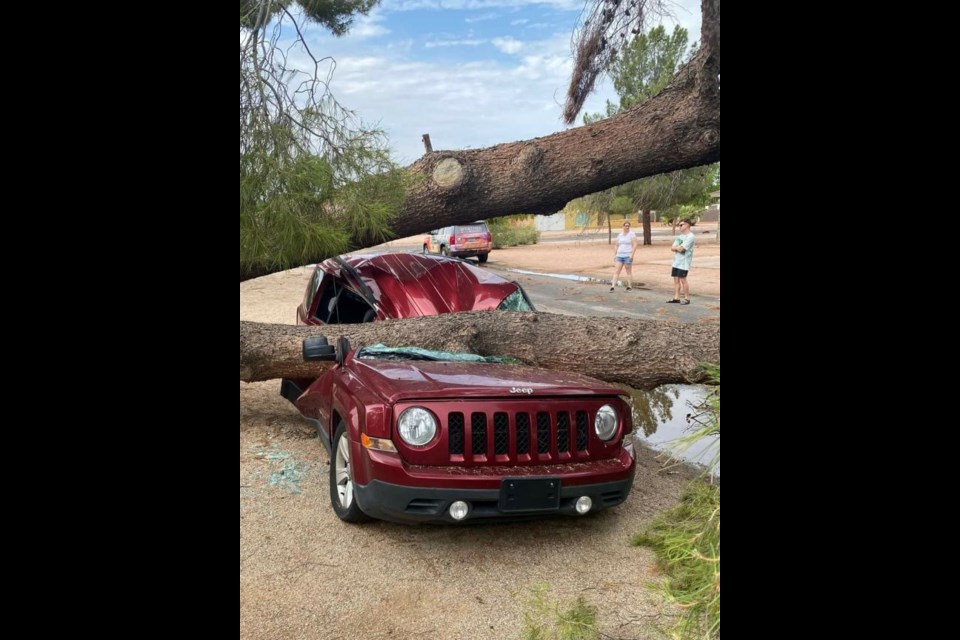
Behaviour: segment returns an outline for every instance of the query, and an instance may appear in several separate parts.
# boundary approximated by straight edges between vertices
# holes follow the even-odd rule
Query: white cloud
[[[398,162],[408,164],[423,154],[421,135],[429,132],[435,150],[480,148],[547,135],[564,129],[561,113],[572,66],[568,33],[559,33],[547,39],[524,43],[527,50],[539,52],[513,60],[473,60],[457,64],[445,58],[410,60],[387,55],[361,56],[337,56],[337,66],[331,89],[344,105],[356,111],[364,121],[378,123],[387,133]],[[605,99],[615,97],[608,83],[601,83],[584,112],[602,112]]]
[[[459,40],[445,40],[431,41],[424,44],[425,48],[447,47],[456,46],[475,46],[484,44],[488,41],[481,39],[461,39]]]
[[[329,88],[344,107],[355,111],[364,122],[376,124],[386,132],[398,163],[408,164],[423,154],[421,135],[429,132],[435,149],[469,149],[544,136],[567,128],[560,120],[573,63],[570,47],[571,32],[582,8],[582,0],[547,0],[539,3],[526,0],[384,0],[367,22],[362,37],[353,30],[340,39],[319,28],[310,30],[310,48],[318,55],[329,56],[336,61]],[[684,0],[674,11],[694,39],[699,35],[699,10],[696,0]],[[604,112],[605,100],[617,101],[610,81],[601,81],[584,107],[583,113]],[[428,7],[435,9],[464,9],[463,13],[454,10],[402,16],[396,12]],[[502,14],[497,22],[476,19],[496,12]],[[377,28],[391,30],[389,35],[372,38]],[[520,34],[530,34],[536,25],[538,38],[528,40]],[[510,11],[521,8],[526,12],[520,16]]]
[[[551,8],[570,11],[582,9],[584,0],[382,0],[380,7],[387,11],[408,11],[422,9],[478,10],[498,8],[514,8],[541,5]]]
[[[503,38],[495,38],[490,42],[501,51],[507,54],[515,54],[524,48],[524,43],[511,37],[507,37]]]
[[[487,21],[492,20],[499,18],[499,14],[495,13],[488,13],[477,16],[466,17],[463,21],[469,24],[471,23]]]
[[[377,13],[371,13],[370,15],[364,16],[358,16],[349,32],[351,36],[361,39],[385,35],[392,31],[380,24],[384,20],[383,16]]]

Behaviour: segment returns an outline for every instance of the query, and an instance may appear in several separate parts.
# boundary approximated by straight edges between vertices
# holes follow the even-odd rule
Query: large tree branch
[[[408,169],[422,178],[410,192],[390,228],[400,238],[447,225],[519,213],[554,213],[574,198],[649,176],[720,161],[720,0],[702,0],[701,52],[680,70],[670,85],[655,97],[607,120],[531,140],[501,144],[485,149],[461,151],[435,151],[422,157]],[[359,236],[352,241],[357,248],[377,243]]]
[[[514,142],[477,150],[429,152],[407,169],[417,177],[389,230],[397,237],[405,237],[444,226],[517,213],[553,213],[575,198],[648,176],[720,161],[720,97],[719,88],[720,44],[720,0],[703,0],[703,45],[698,55],[679,71],[671,84],[655,97],[607,120],[531,140]],[[281,267],[241,267],[241,281],[279,271]],[[351,250],[379,244],[380,239],[368,236],[351,237]],[[318,262],[331,256],[316,255],[309,262]]]
[[[718,324],[687,324],[620,318],[595,318],[573,321],[570,317],[546,313],[491,312],[487,311],[349,325],[308,327],[240,322],[240,380],[252,381],[280,378],[316,378],[332,365],[327,362],[305,362],[302,358],[302,339],[323,334],[333,344],[340,335],[347,337],[354,346],[382,343],[388,346],[415,346],[430,349],[476,353],[480,355],[512,355],[531,365],[552,369],[574,371],[610,382],[648,389],[667,383],[687,382],[702,379],[697,365],[702,362],[720,363],[720,329]]]

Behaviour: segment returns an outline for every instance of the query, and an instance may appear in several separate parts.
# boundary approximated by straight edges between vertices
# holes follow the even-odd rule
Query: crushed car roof
[[[388,317],[401,318],[465,311],[496,309],[501,301],[519,288],[517,284],[492,272],[454,258],[407,253],[385,253],[331,258],[318,266],[326,272],[356,282],[357,276],[369,291],[364,293],[369,295]],[[343,264],[349,265],[354,273],[344,268]]]

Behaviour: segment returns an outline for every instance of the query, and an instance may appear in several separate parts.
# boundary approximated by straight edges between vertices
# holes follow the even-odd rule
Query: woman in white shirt
[[[631,225],[629,221],[625,221],[623,225],[623,229],[616,239],[615,262],[615,270],[611,284],[610,292],[614,291],[622,268],[626,266],[627,284],[626,291],[632,290],[632,267],[633,257],[637,247],[637,243],[636,234],[631,231]]]

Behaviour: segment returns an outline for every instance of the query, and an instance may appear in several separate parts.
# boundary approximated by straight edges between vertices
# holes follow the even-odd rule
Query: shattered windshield
[[[438,361],[445,362],[477,362],[511,364],[521,364],[518,359],[508,356],[484,356],[468,353],[460,353],[429,350],[411,346],[403,347],[387,347],[381,344],[359,348],[355,354],[355,358],[366,359],[398,360]]]
[[[522,289],[518,288],[518,290],[512,293],[502,300],[496,310],[521,311],[535,311],[532,305],[526,297]]]

